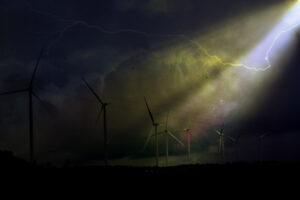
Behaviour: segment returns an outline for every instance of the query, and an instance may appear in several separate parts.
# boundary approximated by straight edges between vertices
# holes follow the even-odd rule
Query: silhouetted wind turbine
[[[239,134],[235,137],[229,136],[225,136],[233,143],[236,155],[236,159],[238,162],[239,156],[238,147],[238,143],[240,138],[240,134]]]
[[[224,124],[223,127],[219,130],[221,131],[217,130],[216,131],[217,135],[218,133],[219,139],[219,145],[218,152],[222,157],[223,160],[224,158]]]
[[[258,136],[258,159],[261,163],[262,159],[262,144],[263,140],[268,134],[269,133],[265,133]]]
[[[21,89],[17,90],[0,93],[0,96],[3,95],[18,94],[16,93],[28,92],[29,102],[29,142],[30,162],[33,162],[34,160],[34,143],[33,116],[33,96],[39,101],[41,102],[41,100],[35,92],[34,93],[33,86],[34,82],[38,67],[44,50],[44,48],[42,48],[38,57],[36,63],[28,88]]]
[[[92,93],[96,98],[101,105],[101,110],[99,114],[101,115],[103,111],[103,118],[104,136],[104,152],[105,166],[109,165],[108,164],[108,143],[107,138],[108,140],[107,133],[107,118],[106,120],[107,115],[106,108],[108,105],[108,103],[102,101],[95,91],[92,88],[84,78],[82,78],[83,81]]]
[[[155,140],[155,156],[156,164],[157,168],[159,164],[158,158],[159,156],[158,141],[158,137],[157,128],[159,125],[159,123],[156,123],[154,120],[154,118],[152,114],[146,99],[144,96],[144,100],[147,107],[148,112],[152,122],[153,127],[154,125],[155,131],[155,136],[154,134]]]
[[[191,129],[187,128],[182,130],[176,131],[174,132],[183,132],[181,131],[185,132],[185,133],[187,136],[187,153],[188,159],[190,162],[191,158],[191,144],[190,146],[191,140],[191,134],[192,136],[191,131]]]
[[[189,128],[185,128],[187,129],[184,129],[185,134],[186,132],[187,137],[188,151],[188,159],[190,162],[191,158],[191,152],[190,148],[191,150],[190,145],[190,138],[192,134],[191,135],[191,130]]]
[[[175,140],[177,142],[183,146],[186,146],[171,132],[168,128],[168,122],[169,112],[168,112],[166,120],[165,129],[162,133],[166,134],[165,135],[165,146],[166,150],[165,148],[166,152],[166,166],[168,166],[168,158],[169,146],[168,144],[169,136]]]

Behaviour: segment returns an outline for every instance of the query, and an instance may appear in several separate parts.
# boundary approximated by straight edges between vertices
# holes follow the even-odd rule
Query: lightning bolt
[[[269,55],[272,51],[275,45],[282,35],[291,31],[294,29],[296,29],[299,25],[300,27],[300,23],[296,23],[298,24],[293,25],[290,27],[286,29],[279,32],[274,38],[271,44],[266,53],[265,59],[268,64],[268,67],[266,68],[270,68],[271,67],[271,63],[269,59]]]
[[[94,29],[98,31],[106,34],[115,35],[125,33],[129,33],[142,35],[146,37],[152,37],[169,38],[173,37],[174,38],[179,38],[185,40],[194,45],[206,56],[211,59],[214,59],[218,63],[224,66],[238,67],[242,67],[249,70],[260,71],[265,71],[272,67],[271,62],[269,58],[270,54],[274,48],[274,47],[282,35],[295,29],[300,25],[300,23],[295,24],[284,30],[279,31],[275,36],[265,54],[265,58],[266,64],[263,66],[249,66],[245,64],[241,63],[236,63],[223,61],[221,58],[216,55],[213,55],[208,52],[208,50],[197,41],[183,34],[165,34],[149,33],[137,30],[131,29],[125,29],[114,31],[107,30],[100,26],[87,23],[86,21],[73,19],[62,19],[58,16],[51,13],[39,11],[31,7],[32,12],[42,15],[48,16],[62,22],[69,23],[70,24],[59,30],[51,32],[46,32],[50,34],[57,35],[59,36],[56,39],[52,41],[48,47],[48,53],[50,48],[63,37],[64,33],[73,27],[77,25],[82,25],[87,28]]]

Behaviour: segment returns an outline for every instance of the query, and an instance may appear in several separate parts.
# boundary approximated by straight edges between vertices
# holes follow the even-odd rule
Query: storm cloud
[[[267,131],[276,137],[298,132],[297,117],[299,110],[297,90],[299,86],[297,79],[299,60],[289,51],[281,55],[282,59],[266,72],[257,72],[243,68],[226,66],[206,54],[216,55],[227,62],[237,62],[256,46],[278,22],[291,5],[293,1],[248,1],[226,0],[213,1],[149,0],[141,1],[133,0],[95,1],[33,1],[3,1],[0,5],[1,44],[0,49],[0,91],[12,90],[26,87],[29,83],[36,59],[41,48],[46,45],[35,82],[35,90],[48,106],[41,105],[38,101],[34,102],[37,160],[61,162],[67,159],[80,163],[101,163],[103,156],[103,136],[101,120],[95,121],[101,107],[80,79],[84,76],[105,101],[109,102],[108,111],[108,118],[110,158],[121,163],[140,163],[136,159],[148,159],[152,154],[151,148],[141,153],[147,135],[152,129],[150,119],[143,101],[144,95],[148,100],[155,117],[161,124],[163,129],[167,112],[170,111],[170,125],[174,131],[190,127],[193,131],[192,144],[196,162],[216,162],[215,155],[217,140],[216,130],[225,122],[226,134],[234,136],[241,132],[247,137],[255,137],[259,133]],[[13,150],[17,155],[27,158],[28,153],[27,94],[17,94],[10,96],[1,96],[0,101],[1,149]],[[185,150],[176,144],[171,142],[171,155],[184,157]],[[177,136],[186,142],[184,132],[178,132]],[[256,152],[245,155],[251,159],[256,159]],[[298,52],[299,43],[295,43],[291,50]],[[232,144],[228,143],[229,152],[233,150]],[[244,144],[245,151],[252,145]]]

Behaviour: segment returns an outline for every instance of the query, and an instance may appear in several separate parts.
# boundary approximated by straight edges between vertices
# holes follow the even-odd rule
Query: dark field
[[[170,176],[178,178],[190,177],[188,178],[199,177],[216,181],[221,177],[225,178],[252,179],[264,180],[293,179],[299,176],[300,168],[300,164],[298,163],[261,162],[253,163],[246,163],[242,162],[238,163],[214,164],[194,165],[185,165],[170,167],[138,167],[116,166],[110,166],[106,167],[102,166],[85,166],[67,165],[60,167],[51,166],[50,164],[39,164],[31,163],[16,157],[14,157],[12,153],[8,151],[0,151],[0,169],[2,169],[2,175],[13,175],[38,176],[50,178],[58,177],[63,178],[79,179],[108,178],[120,178],[124,177],[128,178],[139,177],[161,177]]]

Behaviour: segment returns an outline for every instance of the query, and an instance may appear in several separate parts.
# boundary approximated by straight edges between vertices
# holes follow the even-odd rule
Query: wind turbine
[[[188,151],[188,160],[190,161],[191,160],[191,156],[190,143],[190,138],[192,134],[191,135],[191,130],[189,128],[185,128],[187,129],[184,129],[185,134],[186,132],[187,137]]]
[[[101,105],[101,110],[99,114],[101,115],[103,111],[103,119],[104,137],[104,152],[105,166],[108,166],[108,143],[107,138],[108,140],[107,133],[107,112],[106,108],[108,105],[108,103],[102,101],[95,91],[93,89],[83,77],[82,79],[83,81],[91,92],[96,98]]]
[[[154,118],[152,114],[146,99],[144,96],[144,100],[147,107],[148,112],[152,122],[153,127],[154,125],[155,131],[155,136],[154,134],[155,140],[155,155],[156,167],[158,167],[159,163],[158,159],[159,155],[158,142],[158,137],[157,128],[159,125],[160,124],[156,122],[155,123]]]
[[[258,159],[261,163],[262,159],[262,144],[263,140],[268,134],[269,133],[265,133],[258,136]]]
[[[239,134],[235,137],[230,136],[226,136],[233,144],[235,149],[236,157],[237,162],[239,158],[238,147],[238,143],[240,138],[240,134]]]
[[[164,134],[165,136],[165,149],[166,153],[165,151],[166,159],[166,166],[168,166],[168,162],[169,148],[169,136],[175,140],[177,142],[183,146],[186,146],[171,132],[168,128],[168,120],[169,112],[167,115],[165,130],[161,132],[157,133],[157,135],[161,135]],[[144,150],[145,150],[151,138],[152,137],[156,135],[150,132],[147,138],[146,142],[144,146]]]
[[[34,139],[33,120],[33,95],[38,101],[42,102],[40,98],[38,96],[34,91],[34,82],[39,64],[42,56],[43,54],[44,48],[42,48],[38,57],[36,63],[31,79],[27,88],[10,91],[6,92],[0,93],[0,96],[5,95],[16,94],[24,92],[28,92],[29,102],[29,151],[30,153],[29,158],[30,162],[34,162],[35,161],[34,156]]]
[[[166,150],[165,148],[166,154],[166,166],[168,166],[168,158],[169,146],[168,144],[169,136],[175,140],[177,142],[183,146],[186,146],[171,132],[168,128],[168,122],[169,112],[168,112],[166,120],[165,128],[164,132],[161,132],[165,134],[165,146]]]
[[[218,133],[219,139],[219,145],[218,152],[222,157],[223,160],[224,158],[224,124],[223,126],[220,130],[216,130],[217,135]]]

